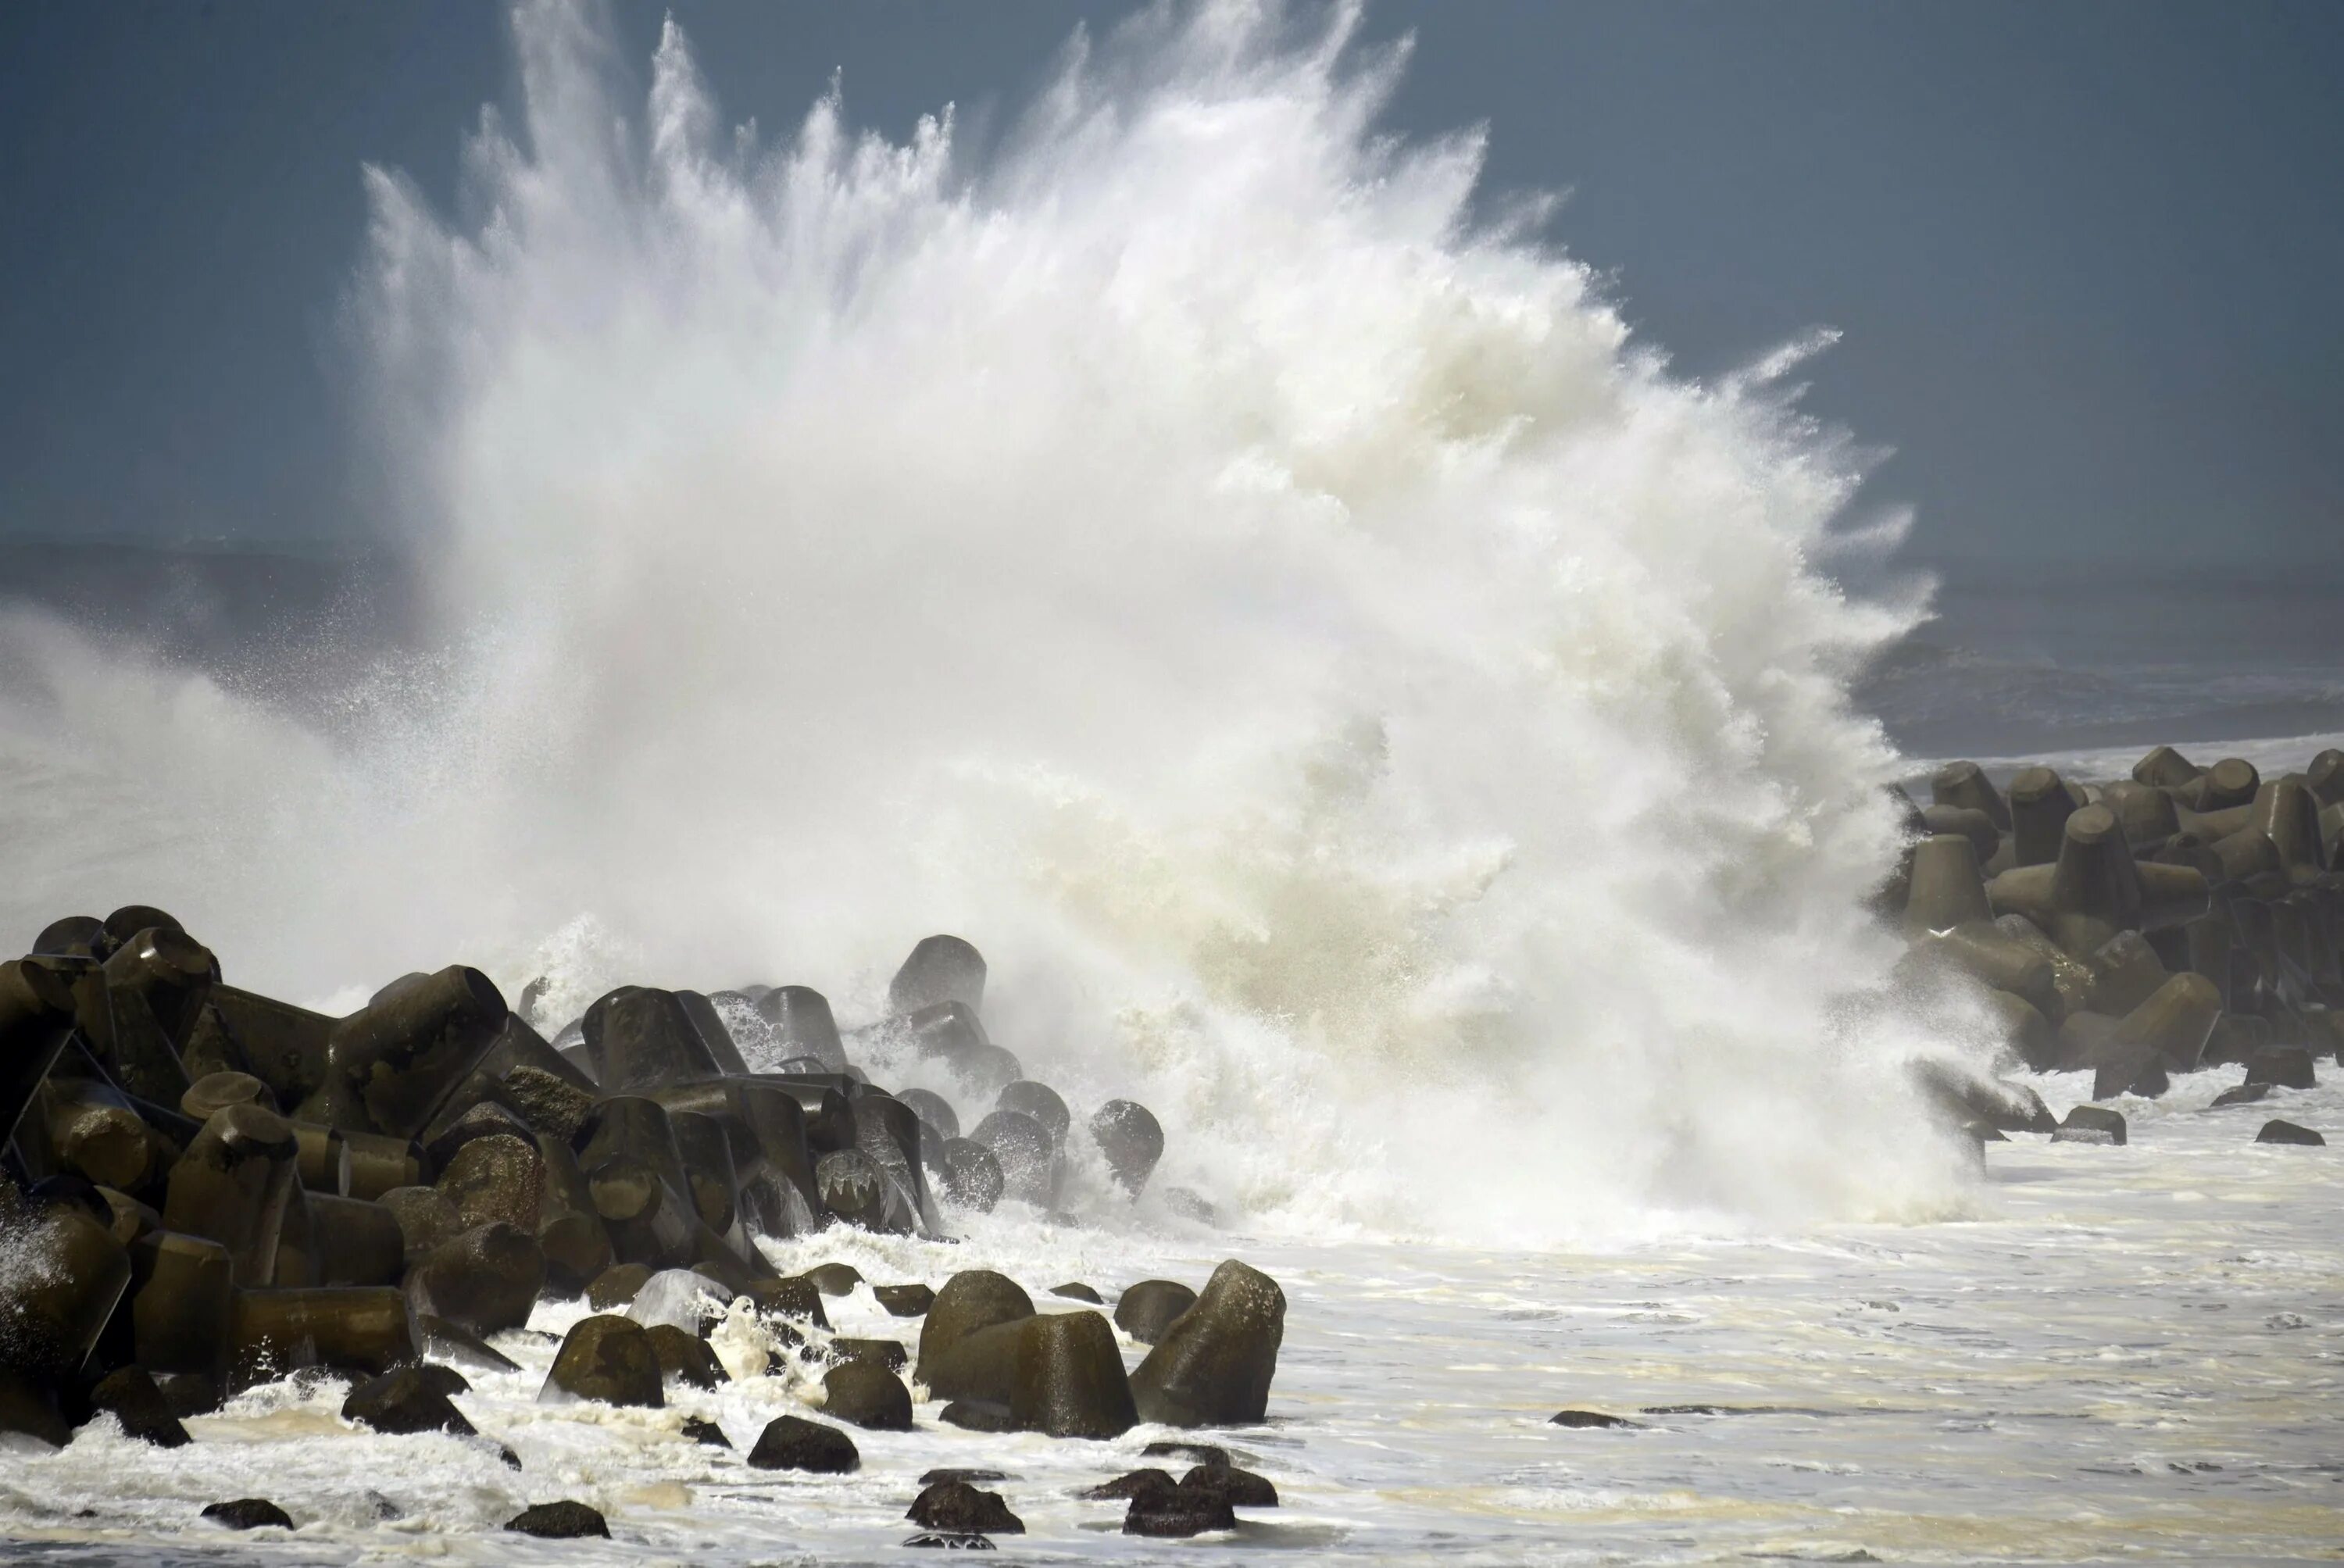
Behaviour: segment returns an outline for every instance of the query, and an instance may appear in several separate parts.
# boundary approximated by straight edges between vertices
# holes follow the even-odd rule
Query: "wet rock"
[[[647,1330],[623,1317],[599,1315],[581,1320],[569,1330],[539,1396],[541,1401],[556,1401],[565,1397],[624,1406],[662,1408],[664,1401],[658,1352]]]
[[[859,1454],[850,1437],[838,1428],[784,1414],[767,1424],[747,1460],[751,1467],[764,1470],[793,1470],[822,1473],[846,1473],[859,1469]]]
[[[227,1528],[240,1531],[266,1527],[277,1527],[291,1531],[293,1522],[281,1508],[266,1499],[247,1498],[210,1504],[202,1510],[202,1516]]]
[[[452,1393],[469,1391],[470,1384],[451,1369],[440,1366],[404,1366],[361,1382],[353,1389],[341,1406],[342,1418],[387,1434],[400,1435],[436,1431],[470,1436],[477,1430],[451,1401]]]
[[[961,1129],[958,1116],[952,1105],[940,1095],[924,1088],[910,1088],[897,1091],[895,1098],[912,1108],[920,1120],[938,1134],[938,1141],[959,1136]]]
[[[981,1212],[990,1212],[1005,1193],[1005,1180],[1002,1166],[990,1148],[967,1138],[952,1138],[943,1146],[938,1180],[939,1189],[947,1199],[961,1207]]]
[[[1167,1538],[1185,1538],[1209,1532],[1234,1530],[1238,1522],[1228,1501],[1201,1491],[1193,1492],[1184,1486],[1175,1488],[1172,1493],[1137,1495],[1129,1506],[1123,1527],[1124,1534]]]
[[[957,936],[941,935],[925,937],[918,943],[889,983],[889,1011],[901,1017],[943,1002],[959,1002],[973,1011],[981,1010],[987,967],[975,946]]]
[[[918,1481],[924,1488],[946,1482],[964,1482],[973,1484],[1013,1479],[1007,1473],[997,1470],[949,1467],[942,1467],[924,1472]]]
[[[409,976],[377,993],[367,1007],[335,1025],[328,1048],[328,1095],[362,1112],[367,1130],[410,1139],[421,1132],[448,1089],[470,1072],[495,1041],[509,1012],[494,984],[478,970],[453,965],[435,974]],[[313,1118],[343,1125],[336,1117]]]
[[[1268,1394],[1282,1339],[1285,1300],[1281,1289],[1268,1277],[1232,1259],[1217,1267],[1195,1306],[1172,1323],[1129,1380],[1140,1420],[1178,1426],[1220,1425],[1264,1421]]]
[[[1019,1428],[1058,1437],[1113,1438],[1128,1430],[1137,1420],[1132,1390],[1107,1320],[1102,1314],[1084,1311],[1031,1317],[1019,1322],[1010,1406]]]
[[[170,1230],[216,1240],[230,1251],[238,1287],[276,1285],[279,1244],[298,1180],[297,1137],[288,1120],[254,1104],[227,1106],[213,1115],[170,1170],[163,1213],[164,1223]]]
[[[586,1295],[589,1304],[600,1311],[607,1311],[631,1304],[654,1271],[647,1266],[638,1263],[617,1264],[605,1270],[588,1286]]]
[[[937,1418],[946,1424],[978,1432],[1003,1433],[1018,1431],[1017,1421],[1005,1401],[976,1399],[955,1399],[947,1403]]]
[[[1196,1291],[1176,1281],[1153,1280],[1140,1281],[1124,1291],[1116,1304],[1115,1322],[1138,1342],[1151,1346],[1157,1343],[1171,1323],[1197,1301]]]
[[[848,1361],[832,1368],[823,1380],[825,1413],[870,1431],[912,1431],[913,1409],[909,1393],[899,1378],[877,1361]]]
[[[533,1505],[506,1522],[505,1530],[544,1539],[610,1538],[605,1515],[584,1503],[567,1500]]]
[[[2076,1142],[2122,1145],[2127,1142],[2127,1125],[2121,1113],[2096,1105],[2080,1105],[2071,1109],[2053,1136],[2053,1142]]]
[[[1103,1300],[1095,1289],[1085,1283],[1076,1281],[1052,1287],[1049,1293],[1056,1297],[1080,1300],[1095,1305],[1104,1305]]]
[[[2256,1142],[2259,1144],[2283,1144],[2318,1147],[2326,1145],[2324,1137],[2319,1132],[2282,1119],[2274,1119],[2266,1123],[2258,1133]]]
[[[841,1071],[847,1064],[846,1054],[830,1005],[821,993],[802,986],[783,986],[766,993],[753,1003],[754,1009],[773,1028],[774,1047],[782,1057],[808,1057],[821,1063],[824,1071]]]
[[[399,1282],[408,1268],[404,1233],[397,1214],[379,1204],[311,1191],[306,1198],[311,1219],[311,1241],[318,1282],[322,1285],[386,1285]]]
[[[1142,1497],[1167,1498],[1176,1491],[1178,1484],[1169,1473],[1159,1468],[1147,1468],[1131,1472],[1105,1482],[1077,1491],[1075,1495],[1082,1501],[1127,1501]]]
[[[1587,1410],[1571,1409],[1560,1411],[1550,1419],[1550,1424],[1576,1429],[1632,1428],[1640,1424],[1626,1418]]]
[[[721,1067],[676,993],[643,986],[621,986],[605,995],[591,1005],[581,1021],[583,1043],[598,1084],[607,1095],[642,1095],[666,1085],[720,1077]]]
[[[2262,1048],[2248,1062],[2246,1083],[2250,1084],[2268,1084],[2285,1088],[2308,1089],[2315,1087],[2317,1082],[2311,1053],[2301,1046],[2275,1045]]]
[[[908,1548],[918,1548],[975,1551],[993,1551],[996,1549],[989,1539],[983,1534],[965,1533],[924,1532],[906,1538],[903,1544]]]
[[[1187,1188],[1172,1187],[1161,1190],[1165,1209],[1173,1215],[1210,1226],[1219,1226],[1221,1217],[1215,1206],[1200,1195]]]
[[[542,1196],[534,1228],[547,1264],[546,1293],[563,1299],[576,1298],[612,1266],[616,1256],[608,1232],[595,1207],[592,1189],[568,1142],[541,1133],[535,1141],[543,1170]]]
[[[44,1379],[37,1382],[0,1365],[0,1432],[30,1437],[53,1448],[63,1448],[73,1441],[73,1428],[56,1408],[53,1380]]]
[[[134,1249],[134,1276],[144,1275],[131,1300],[132,1338],[136,1361],[154,1373],[181,1372],[202,1373],[217,1379],[222,1371],[235,1302],[232,1259],[225,1248],[215,1241],[169,1231],[158,1231],[141,1238]]]
[[[981,1042],[964,1048],[947,1058],[956,1077],[972,1098],[991,1098],[1008,1084],[1024,1077],[1024,1067],[1015,1053],[995,1043]]]
[[[904,1318],[924,1316],[935,1300],[935,1292],[924,1283],[891,1286],[874,1286],[874,1294],[880,1305],[893,1316]]]
[[[492,1223],[470,1229],[435,1249],[407,1274],[405,1289],[415,1311],[442,1318],[480,1337],[526,1325],[544,1281],[545,1269],[542,1252],[533,1234],[509,1224]]]
[[[207,1372],[162,1372],[155,1375],[154,1381],[170,1412],[183,1421],[191,1417],[214,1413],[224,1401],[219,1379]]]
[[[662,1373],[698,1389],[714,1389],[731,1379],[707,1341],[672,1324],[658,1323],[645,1330]]]
[[[962,1480],[948,1480],[927,1485],[914,1501],[904,1517],[926,1529],[949,1532],[992,1534],[1026,1533],[1023,1522],[1010,1511],[1000,1492],[985,1492]]]
[[[2221,1108],[2236,1105],[2254,1103],[2268,1098],[2275,1086],[2268,1083],[2246,1083],[2232,1087],[2218,1094],[2211,1103],[2208,1108]]]
[[[499,1222],[535,1233],[543,1194],[544,1168],[532,1136],[499,1133],[474,1138],[462,1144],[441,1169],[434,1187],[454,1205],[465,1229]]]
[[[400,1363],[422,1359],[421,1336],[406,1296],[396,1287],[332,1287],[239,1290],[235,1298],[228,1347],[232,1386],[241,1388],[303,1369],[318,1368],[366,1376],[386,1372]]]
[[[685,1416],[680,1429],[681,1435],[697,1444],[731,1450],[732,1446],[722,1428],[713,1422],[698,1417]]]
[[[824,1296],[844,1296],[850,1294],[863,1280],[863,1276],[850,1265],[837,1262],[820,1265],[808,1270],[803,1277],[812,1282]]]
[[[995,1098],[995,1108],[1026,1115],[1043,1128],[1054,1148],[1062,1145],[1072,1125],[1072,1114],[1062,1097],[1047,1085],[1033,1079],[1019,1078],[1004,1086]]]
[[[903,1344],[897,1340],[848,1338],[841,1337],[831,1340],[828,1349],[833,1358],[840,1361],[867,1361],[879,1366],[893,1373],[903,1372],[908,1364],[907,1353]]]
[[[164,1448],[177,1448],[191,1442],[188,1433],[146,1368],[133,1365],[108,1374],[96,1385],[88,1397],[93,1410],[115,1414],[126,1436]]]
[[[800,1320],[826,1330],[829,1326],[818,1288],[803,1275],[753,1281],[749,1293],[761,1312],[773,1316]]]
[[[485,1340],[461,1327],[436,1316],[425,1315],[417,1318],[417,1326],[429,1353],[437,1358],[471,1367],[476,1371],[491,1372],[521,1371],[519,1364],[487,1344]]]
[[[1255,1472],[1225,1464],[1201,1464],[1190,1470],[1179,1483],[1182,1492],[1219,1498],[1233,1507],[1276,1507],[1280,1505],[1277,1491],[1268,1479]]]
[[[1046,1208],[1054,1195],[1056,1179],[1056,1149],[1045,1127],[1032,1117],[1015,1110],[995,1110],[982,1120],[971,1134],[971,1140],[991,1150],[1004,1177],[1004,1196]]]
[[[465,1229],[453,1203],[432,1187],[405,1186],[387,1191],[376,1201],[392,1216],[401,1233],[405,1267],[412,1268],[439,1247],[454,1239]]]
[[[1229,1465],[1237,1459],[1229,1450],[1222,1446],[1174,1440],[1156,1440],[1148,1442],[1142,1448],[1142,1457],[1187,1460],[1190,1464]]]
[[[1012,1280],[992,1270],[972,1270],[954,1274],[937,1294],[923,1323],[918,1349],[916,1377],[934,1389],[939,1363],[970,1336],[990,1328],[1020,1320],[1035,1315],[1030,1296]]]

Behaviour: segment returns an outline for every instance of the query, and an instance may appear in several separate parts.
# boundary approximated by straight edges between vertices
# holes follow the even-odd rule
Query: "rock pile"
[[[549,1041],[476,968],[399,977],[349,1017],[330,1017],[227,985],[215,956],[159,908],[56,921],[0,976],[0,1426],[60,1443],[101,1408],[164,1442],[186,1441],[177,1417],[209,1411],[240,1387],[313,1367],[366,1381],[349,1411],[379,1431],[470,1430],[442,1385],[412,1375],[429,1350],[473,1366],[510,1366],[483,1339],[524,1325],[538,1300],[587,1296],[599,1313],[577,1322],[556,1359],[545,1395],[658,1407],[670,1382],[709,1386],[725,1375],[703,1338],[710,1319],[743,1296],[766,1314],[826,1329],[819,1292],[859,1281],[781,1278],[754,1241],[837,1225],[939,1237],[939,1201],[986,1209],[1005,1194],[1046,1208],[1059,1201],[1075,1138],[1088,1138],[1122,1191],[1138,1196],[1164,1150],[1162,1128],[1137,1102],[1112,1099],[1083,1119],[984,1030],[985,959],[957,936],[924,939],[894,977],[890,1016],[845,1037],[821,993],[794,985],[719,994],[621,986]],[[1019,1292],[1025,1326],[969,1358],[970,1378],[1026,1430],[1102,1436],[1131,1425],[1134,1401],[1110,1327],[1097,1313],[1036,1319]],[[831,1374],[831,1400],[846,1419],[881,1429],[909,1425],[909,1397],[891,1368],[851,1359]],[[850,1057],[849,1040],[932,1058],[962,1090],[962,1106],[930,1089],[890,1095]],[[926,1286],[890,1287],[890,1310],[916,1316],[931,1305]]]
[[[2010,1062],[2042,1071],[2091,1071],[2094,1099],[2165,1094],[2176,1075],[2243,1065],[2248,1084],[2310,1087],[2317,1057],[2333,1058],[2344,1042],[2344,874],[2338,858],[2344,830],[2344,751],[2321,752],[2303,771],[2267,779],[2241,758],[2201,767],[2163,745],[2141,758],[2127,780],[2068,781],[2048,767],[2027,767],[1999,788],[1975,763],[1955,763],[1935,774],[1925,807],[1903,795],[1914,842],[1879,898],[1883,913],[1903,923],[1916,966],[1957,969],[1983,985],[2003,1027]],[[2007,1097],[1990,1086],[1935,1084],[1950,1112],[1978,1134],[2016,1129]],[[2123,1143],[2121,1124],[2062,1129],[2078,1140]]]

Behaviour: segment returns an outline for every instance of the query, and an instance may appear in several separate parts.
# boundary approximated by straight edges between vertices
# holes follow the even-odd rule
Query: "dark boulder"
[[[364,1381],[353,1388],[341,1407],[341,1417],[378,1431],[396,1436],[434,1431],[470,1436],[477,1430],[451,1401],[450,1394],[469,1391],[469,1383],[450,1368],[429,1364],[403,1366]]]
[[[2121,1113],[2097,1105],[2080,1105],[2072,1108],[2053,1136],[2053,1142],[2075,1142],[2121,1145],[2127,1143],[2127,1124]]]
[[[950,1480],[927,1485],[912,1504],[905,1518],[929,1530],[990,1534],[1026,1533],[1024,1524],[1008,1508],[1000,1492],[981,1491],[965,1481]]]
[[[1101,1106],[1090,1118],[1087,1128],[1118,1181],[1135,1198],[1143,1190],[1165,1148],[1165,1138],[1159,1122],[1144,1105],[1126,1099],[1111,1099]]]
[[[1080,1300],[1094,1305],[1104,1305],[1103,1300],[1094,1288],[1085,1283],[1075,1281],[1050,1288],[1049,1293],[1061,1298]]]
[[[926,1383],[938,1360],[972,1334],[985,1329],[1030,1317],[1035,1313],[1031,1299],[1015,1281],[992,1270],[974,1270],[955,1273],[937,1294],[924,1320],[919,1343],[916,1376]]]
[[[827,1348],[833,1359],[838,1361],[863,1361],[880,1366],[892,1373],[901,1373],[908,1366],[908,1356],[904,1346],[898,1340],[838,1337],[832,1340]]]
[[[487,1344],[483,1339],[446,1320],[427,1314],[415,1320],[428,1353],[438,1358],[472,1367],[477,1371],[492,1372],[521,1371],[520,1364]]]
[[[924,1488],[946,1482],[962,1482],[973,1484],[1014,1479],[1005,1472],[995,1470],[953,1467],[940,1467],[924,1472],[918,1482]]]
[[[1077,1491],[1075,1495],[1082,1501],[1128,1501],[1144,1496],[1162,1498],[1170,1496],[1178,1484],[1169,1473],[1159,1468],[1147,1468],[1131,1472],[1105,1482]]]
[[[907,1015],[944,1002],[958,1002],[974,1011],[981,1010],[987,966],[976,948],[963,938],[944,934],[922,938],[889,983],[889,1005],[892,1014]]]
[[[1127,1431],[1137,1421],[1132,1390],[1106,1318],[1096,1312],[1080,1311],[1032,1317],[1019,1323],[1010,1405],[1019,1428],[1058,1437],[1113,1438]]]
[[[1056,1190],[1057,1166],[1056,1147],[1046,1128],[1032,1117],[1016,1110],[995,1110],[984,1118],[970,1134],[970,1140],[989,1149],[998,1163],[1004,1180],[1004,1196],[1040,1207],[1048,1206]]]
[[[656,1349],[647,1330],[627,1319],[610,1314],[585,1318],[571,1327],[556,1356],[540,1396],[541,1401],[558,1401],[565,1397],[620,1405],[662,1408],[664,1403],[661,1367]]]
[[[2250,1084],[2267,1083],[2284,1088],[2307,1089],[2316,1087],[2313,1058],[2309,1051],[2301,1046],[2274,1045],[2262,1048],[2248,1062],[2246,1083]]]
[[[1071,1127],[1072,1114],[1062,1097],[1048,1086],[1036,1080],[1021,1078],[1004,1086],[995,1099],[995,1109],[1022,1113],[1033,1118],[1046,1133],[1054,1148],[1062,1145]]]
[[[241,1531],[265,1527],[293,1529],[293,1522],[281,1508],[266,1499],[247,1498],[207,1505],[201,1515],[228,1528]]]
[[[2255,1142],[2261,1144],[2283,1144],[2318,1147],[2325,1145],[2325,1138],[2319,1132],[2280,1119],[2274,1119],[2266,1123],[2258,1132]]]
[[[1140,1420],[1178,1426],[1224,1425],[1264,1421],[1268,1395],[1282,1339],[1286,1300],[1272,1279],[1232,1259],[1217,1267],[1195,1306],[1173,1322],[1129,1380]]]
[[[1124,1534],[1169,1538],[1185,1538],[1209,1532],[1235,1530],[1237,1520],[1228,1501],[1201,1491],[1192,1491],[1182,1485],[1167,1495],[1149,1494],[1134,1497],[1123,1525]]]
[[[440,1246],[408,1273],[405,1289],[414,1312],[440,1317],[481,1337],[526,1325],[546,1277],[543,1253],[533,1233],[501,1222],[479,1226]]]
[[[1580,1429],[1631,1428],[1640,1424],[1626,1418],[1591,1411],[1573,1409],[1561,1411],[1550,1418],[1550,1423],[1568,1428]]]
[[[498,1132],[467,1138],[440,1168],[434,1188],[454,1205],[465,1229],[500,1222],[533,1233],[538,1228],[546,1173],[533,1134]]]
[[[804,1275],[823,1295],[836,1297],[849,1295],[863,1280],[863,1276],[853,1266],[837,1261],[818,1266],[806,1271]]]
[[[628,1306],[655,1271],[648,1266],[638,1262],[613,1265],[596,1277],[587,1287],[586,1300],[597,1311],[608,1311]]]
[[[952,1138],[943,1146],[937,1187],[950,1202],[980,1212],[990,1212],[1005,1193],[1005,1180],[1002,1166],[991,1149],[965,1138]]]
[[[2212,1101],[2208,1108],[2221,1108],[2237,1105],[2254,1103],[2268,1098],[2274,1086],[2268,1083],[2247,1083],[2224,1090]]]
[[[714,1422],[695,1416],[685,1416],[680,1429],[681,1435],[699,1445],[716,1447],[730,1450],[732,1446],[721,1427]]]
[[[1219,1497],[1234,1507],[1276,1507],[1280,1505],[1277,1491],[1268,1479],[1255,1472],[1228,1465],[1203,1464],[1191,1469],[1179,1483],[1184,1492]]]
[[[838,1428],[784,1414],[767,1424],[747,1460],[751,1467],[764,1470],[793,1470],[822,1473],[846,1473],[859,1469],[859,1454],[850,1437]]]
[[[829,1326],[818,1288],[805,1276],[791,1276],[753,1281],[748,1292],[762,1314],[803,1320],[825,1330]]]
[[[146,1369],[136,1365],[116,1371],[98,1381],[88,1396],[92,1410],[115,1414],[127,1437],[165,1448],[181,1447],[192,1440]]]
[[[946,1403],[937,1418],[946,1424],[978,1432],[1003,1433],[1018,1430],[1015,1415],[1005,1401],[980,1399],[957,1399]]]
[[[874,1294],[880,1305],[893,1316],[902,1318],[921,1317],[928,1311],[935,1300],[935,1292],[926,1284],[914,1284],[873,1287]]]
[[[714,1389],[731,1379],[707,1341],[670,1323],[655,1323],[645,1330],[662,1373],[698,1389]]]
[[[1115,1321],[1138,1343],[1155,1346],[1171,1323],[1197,1301],[1196,1291],[1176,1281],[1153,1280],[1138,1282],[1123,1292],[1116,1308]]]
[[[911,1397],[899,1377],[874,1361],[848,1361],[832,1368],[823,1380],[825,1413],[869,1431],[910,1431],[914,1425]]]
[[[938,1141],[959,1136],[961,1129],[958,1116],[952,1105],[940,1095],[931,1090],[920,1088],[909,1088],[897,1091],[895,1098],[912,1108],[922,1123],[934,1129],[938,1136]]]
[[[610,1533],[604,1515],[585,1503],[566,1500],[533,1505],[510,1520],[503,1526],[506,1530],[544,1539],[610,1538]]]
[[[406,1268],[413,1268],[433,1250],[462,1233],[465,1228],[452,1201],[432,1187],[405,1186],[383,1193],[376,1202],[392,1216],[401,1233]]]

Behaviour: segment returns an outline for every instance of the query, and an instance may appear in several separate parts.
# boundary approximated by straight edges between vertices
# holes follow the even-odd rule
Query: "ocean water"
[[[0,1468],[0,1533],[51,1559],[895,1561],[921,1470],[999,1467],[1031,1560],[1454,1560],[2333,1558],[2344,1304],[2333,1151],[2252,1146],[2266,1114],[2341,1131],[2335,1087],[2214,1113],[2215,1074],[2141,1106],[2132,1147],[1993,1145],[1981,1169],[1911,1090],[1915,1057],[1985,1060],[1987,1031],[1957,997],[1909,1007],[1884,987],[1900,948],[1861,909],[1895,845],[1880,787],[1931,756],[2058,754],[2111,774],[2157,738],[2218,743],[2344,728],[2316,650],[2199,636],[2194,667],[2135,594],[2091,612],[1949,580],[1935,622],[1913,591],[1854,591],[1883,541],[1844,514],[1862,475],[1851,441],[1803,418],[1784,386],[1802,345],[1715,384],[1678,379],[1531,214],[1478,212],[1478,142],[1394,143],[1375,116],[1402,57],[1356,47],[1350,12],[1211,5],[1082,43],[1015,128],[976,146],[944,114],[900,147],[859,135],[836,101],[769,140],[726,125],[672,28],[635,97],[587,11],[531,3],[513,17],[523,112],[473,134],[459,213],[432,212],[394,170],[365,171],[375,215],[344,327],[389,505],[365,569],[53,558],[0,621],[0,928],[139,901],[173,909],[242,986],[341,1009],[403,970],[470,961],[513,994],[541,976],[553,1025],[614,984],[813,983],[861,1019],[914,938],[955,929],[988,954],[988,1027],[1077,1107],[1132,1094],[1167,1126],[1163,1170],[1220,1212],[1207,1227],[1076,1171],[1076,1230],[1023,1213],[957,1218],[957,1246],[831,1235],[775,1249],[788,1268],[843,1258],[884,1282],[999,1266],[1030,1287],[1202,1276],[1228,1255],[1270,1270],[1291,1303],[1268,1426],[1225,1434],[1286,1497],[1229,1541],[1140,1543],[1068,1491],[1129,1468],[1148,1431],[1106,1445],[921,1430],[865,1437],[857,1477],[771,1477],[674,1435],[683,1412],[719,1419],[739,1449],[814,1389],[763,1376],[646,1414],[536,1404],[563,1307],[501,1341],[525,1371],[477,1379],[464,1408],[523,1468],[480,1443],[350,1431],[331,1390],[257,1390],[165,1454],[98,1429]],[[558,1496],[604,1508],[612,1545],[529,1544],[489,1527]],[[292,1539],[225,1538],[193,1517],[206,1501],[259,1493],[302,1522]],[[2252,621],[2263,590],[2189,583],[2190,627]],[[1553,1410],[1695,1405],[1622,1431],[1554,1429]],[[904,1333],[864,1294],[834,1307],[844,1329]]]

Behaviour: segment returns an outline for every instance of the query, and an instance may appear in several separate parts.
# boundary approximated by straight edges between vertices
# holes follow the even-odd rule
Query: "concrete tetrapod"
[[[1282,1339],[1285,1305],[1283,1292],[1271,1278],[1232,1259],[1217,1266],[1195,1306],[1172,1323],[1130,1379],[1140,1420],[1186,1426],[1257,1422],[1265,1419],[1268,1395]]]

